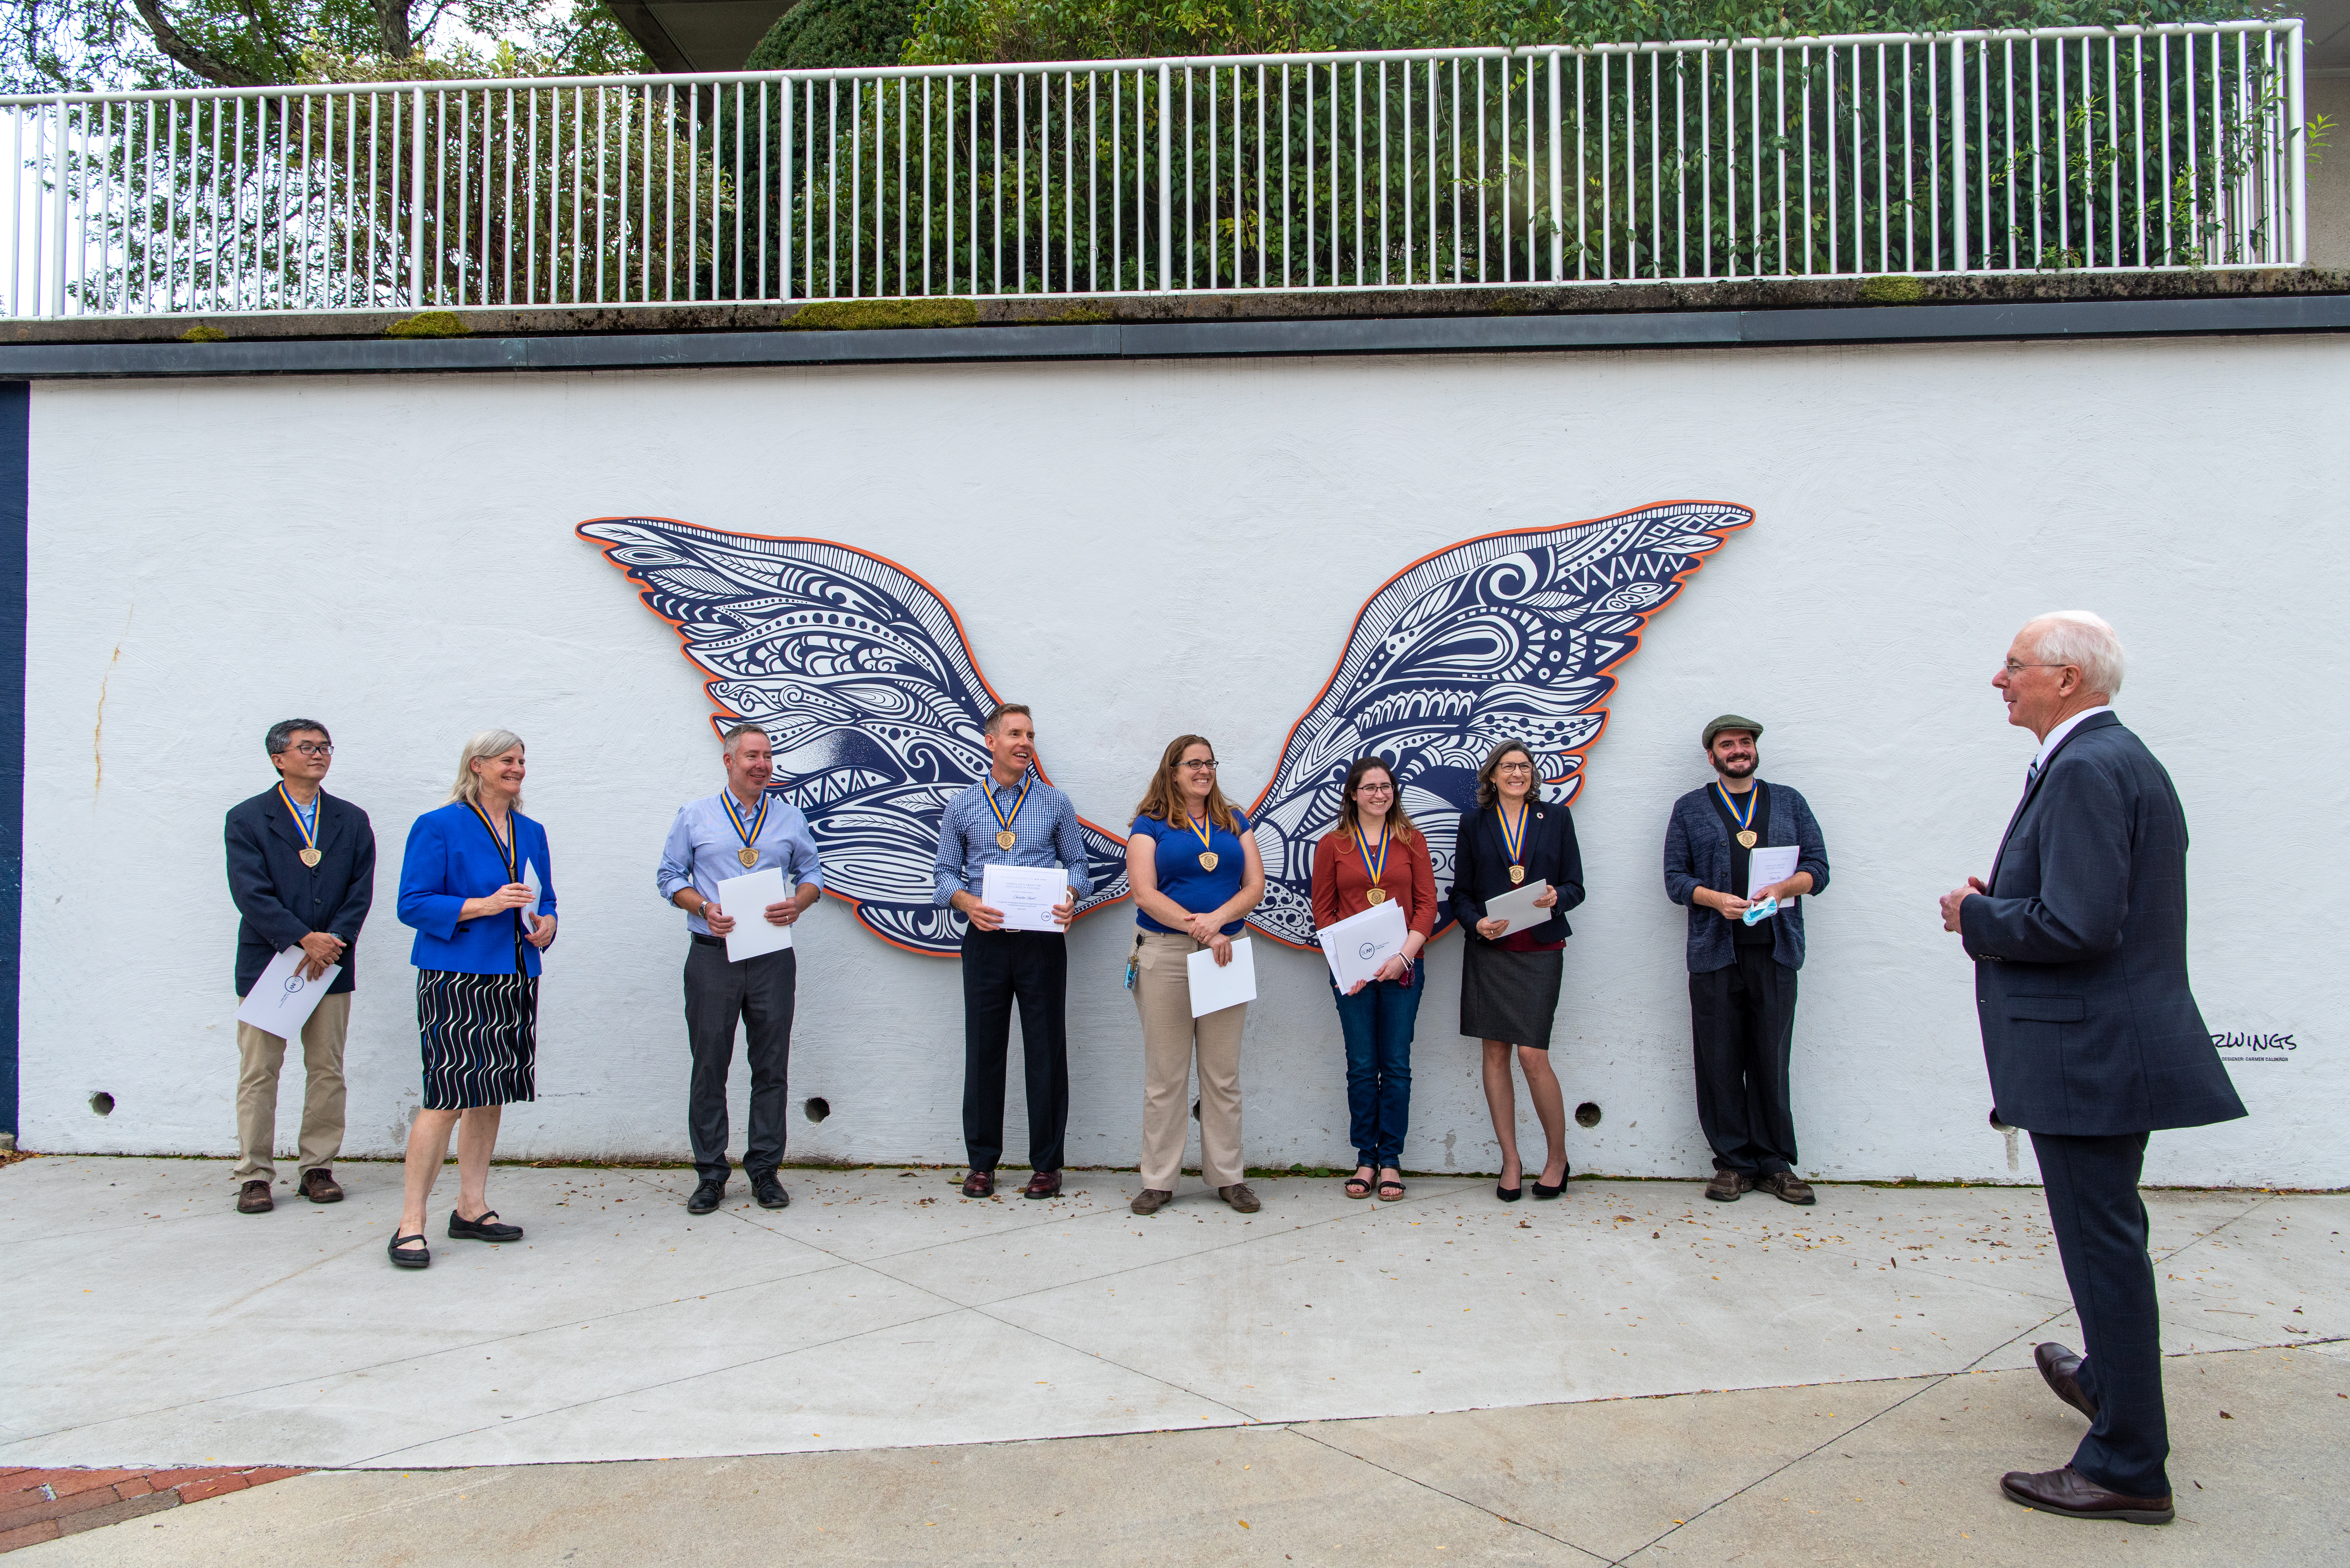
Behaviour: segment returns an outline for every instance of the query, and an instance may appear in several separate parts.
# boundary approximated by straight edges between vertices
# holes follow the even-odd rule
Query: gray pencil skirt
[[[1482,940],[1465,943],[1461,1008],[1461,1033],[1471,1037],[1547,1050],[1559,999],[1563,971],[1563,951],[1507,951]]]

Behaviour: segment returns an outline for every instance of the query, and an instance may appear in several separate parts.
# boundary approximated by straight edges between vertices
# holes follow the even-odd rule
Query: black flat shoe
[[[687,1201],[686,1207],[690,1214],[703,1215],[714,1211],[722,1203],[725,1191],[724,1181],[705,1179],[700,1182]]]
[[[778,1210],[787,1207],[790,1201],[789,1194],[774,1172],[766,1172],[753,1179],[753,1188],[755,1199],[761,1207],[772,1210]]]
[[[496,1211],[488,1210],[478,1220],[465,1220],[452,1209],[447,1234],[453,1239],[471,1239],[492,1242],[509,1242],[521,1240],[525,1234],[522,1227],[498,1222]]]
[[[388,1251],[390,1261],[396,1265],[404,1268],[421,1269],[429,1266],[431,1259],[425,1237],[421,1233],[405,1235],[396,1235],[389,1244]],[[412,1250],[403,1251],[403,1243],[418,1243]]]
[[[1518,1202],[1523,1196],[1523,1181],[1519,1187],[1503,1187],[1496,1183],[1495,1193],[1498,1199],[1503,1202]]]

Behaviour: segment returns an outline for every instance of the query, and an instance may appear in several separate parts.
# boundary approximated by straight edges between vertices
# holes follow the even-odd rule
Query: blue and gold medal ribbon
[[[1381,885],[1385,862],[1388,857],[1392,825],[1384,819],[1376,862],[1361,833],[1358,822],[1350,829],[1371,886],[1367,896],[1367,901],[1373,903],[1385,902],[1388,896]]]
[[[299,853],[299,858],[306,867],[316,867],[321,858],[321,853],[317,847],[316,831],[305,819],[282,784],[276,787],[276,792],[286,805],[296,825],[297,832],[302,838],[304,846]],[[318,808],[314,803],[314,821]]]
[[[998,821],[1000,829],[997,838],[999,847],[1008,849],[1013,848],[1016,836],[1014,829],[1035,778],[1033,772],[1023,778],[1021,790],[1008,815],[996,801],[993,783],[990,781],[984,792],[992,811]]]
[[[722,803],[743,846],[737,858],[746,868],[754,866],[756,861],[755,842],[763,827],[770,802],[770,796],[762,791],[756,814],[746,827],[743,812],[737,805],[730,788],[720,793]]]
[[[1741,812],[1728,791],[1717,781],[1714,787],[1724,807],[1742,833],[1751,831],[1751,820],[1759,803],[1759,792],[1751,789],[1746,793],[1744,811]],[[1752,839],[1744,841],[1751,846]]]
[[[1211,844],[1212,826],[1210,821],[1192,817],[1186,812],[1184,820],[1187,827],[1199,840],[1201,848],[1201,862],[1204,869],[1214,870],[1219,858],[1212,851]]]
[[[1513,863],[1522,864],[1525,824],[1529,809],[1523,804],[1519,808],[1515,822],[1512,821],[1508,806],[1504,804],[1496,804],[1504,836],[1506,850]]]

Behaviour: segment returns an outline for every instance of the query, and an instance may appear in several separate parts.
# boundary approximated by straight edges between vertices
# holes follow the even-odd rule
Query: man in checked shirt
[[[1077,815],[1066,796],[1034,773],[1035,737],[1032,715],[1024,704],[1001,704],[989,715],[984,738],[993,760],[989,774],[951,802],[943,814],[935,867],[936,903],[962,912],[968,922],[962,950],[966,1016],[966,1076],[962,1117],[970,1169],[961,1189],[966,1197],[992,1197],[1003,1139],[1003,1117],[1011,1012],[1018,1002],[1024,1056],[1032,1175],[1023,1196],[1042,1199],[1060,1195],[1068,1097],[1065,1005],[1067,964],[1065,934],[1078,901],[1093,890]],[[1003,915],[980,898],[986,865],[1064,868],[1070,894],[1052,911],[1058,931],[1002,930]]]

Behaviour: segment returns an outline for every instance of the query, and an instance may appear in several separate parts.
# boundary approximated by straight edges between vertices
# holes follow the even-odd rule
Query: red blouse
[[[1325,928],[1367,909],[1370,877],[1350,832],[1334,832],[1318,840],[1313,860],[1311,899],[1315,927]],[[1419,932],[1425,941],[1432,933],[1437,916],[1437,897],[1430,857],[1424,837],[1416,834],[1392,836],[1379,884],[1402,909],[1409,928]]]

